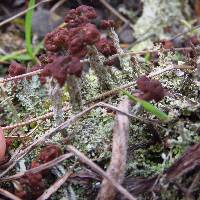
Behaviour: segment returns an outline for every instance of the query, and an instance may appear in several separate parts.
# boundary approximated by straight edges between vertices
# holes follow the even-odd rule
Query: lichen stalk
[[[73,111],[79,111],[81,110],[83,106],[81,93],[80,82],[76,76],[72,75],[71,75],[67,77],[66,81],[68,86],[68,90],[70,98],[70,102],[72,106]]]
[[[123,54],[124,52],[122,48],[120,47],[120,43],[119,38],[113,27],[111,27],[110,30],[110,36],[113,42],[118,54]]]
[[[105,59],[103,55],[100,54],[95,46],[90,46],[92,47],[88,47],[90,54],[89,52],[90,58],[90,64],[95,73],[97,77],[102,91],[111,90],[112,88],[111,83],[110,85],[111,80],[110,79],[109,74],[103,63]]]
[[[55,126],[57,126],[63,122],[64,120],[62,108],[61,94],[61,90],[59,84],[54,82],[52,79],[50,85],[51,85],[49,93],[50,93],[50,96],[52,104],[53,111],[53,115],[55,122]]]
[[[122,57],[121,55],[124,55],[124,51],[123,50],[120,46],[120,43],[119,38],[113,27],[111,27],[110,30],[109,35],[110,37],[113,42],[114,46],[116,49],[117,50],[117,54],[119,54],[119,57],[118,55],[120,62],[122,70],[124,67]]]

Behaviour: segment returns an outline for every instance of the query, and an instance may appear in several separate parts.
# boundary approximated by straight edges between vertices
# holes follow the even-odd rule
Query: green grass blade
[[[25,35],[26,47],[27,51],[32,58],[34,58],[32,46],[32,23],[33,11],[35,10],[31,9],[26,13],[25,20]],[[30,8],[34,6],[35,4],[35,0],[29,0],[28,8]]]
[[[16,56],[14,59],[18,61],[28,61],[32,60],[32,57],[28,54],[23,54]]]
[[[134,102],[140,103],[146,111],[147,111],[153,114],[158,118],[163,121],[165,121],[169,120],[169,118],[167,114],[161,111],[156,107],[150,103],[146,101],[140,99],[134,96],[128,92],[124,90],[123,89],[123,93],[127,96],[130,97],[128,98]]]
[[[26,49],[22,49],[24,50],[15,51],[9,54],[5,55],[0,55],[0,62],[8,61],[16,59],[16,60],[25,61],[33,60],[33,57],[26,53],[27,51]],[[33,48],[33,55],[34,57],[39,53],[42,48],[43,50],[43,41],[41,41],[35,48],[34,50]]]
[[[0,60],[1,62],[6,61],[12,60],[16,58],[18,56],[22,54],[26,53],[26,49],[22,50],[21,50],[10,53],[12,54],[3,55],[5,56],[0,56]]]
[[[35,57],[40,51],[41,50],[44,48],[43,43],[44,43],[42,39],[41,43],[40,41],[38,45],[37,43],[37,45],[34,49],[33,54]]]

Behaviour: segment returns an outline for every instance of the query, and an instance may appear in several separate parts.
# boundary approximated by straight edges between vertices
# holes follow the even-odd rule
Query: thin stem
[[[53,0],[44,0],[38,3],[34,6],[24,10],[21,12],[5,20],[1,22],[0,21],[0,26],[2,26],[6,24],[19,17],[22,16],[28,12],[28,11],[33,9],[39,6],[44,3],[46,3],[51,1]]]
[[[62,108],[61,93],[59,84],[54,82],[52,79],[50,83],[50,88],[49,93],[52,104],[53,110],[53,115],[55,123],[55,127],[56,126],[62,123],[64,120]]]
[[[102,90],[104,91],[109,90],[112,88],[110,83],[111,81],[109,75],[109,74],[103,63],[105,59],[104,56],[99,53],[95,46],[90,46],[92,47],[88,47],[90,54],[89,52],[90,58],[90,64],[95,73],[96,77],[97,76],[101,89]]]
[[[81,110],[83,106],[82,101],[81,90],[80,86],[80,82],[76,76],[72,75],[71,75],[67,77],[67,82],[68,90],[70,98],[70,102],[72,106],[72,109],[75,111],[79,111]]]
[[[44,70],[41,69],[31,72],[16,76],[2,79],[0,80],[0,84],[3,83],[16,80],[31,76],[33,76],[39,74]]]

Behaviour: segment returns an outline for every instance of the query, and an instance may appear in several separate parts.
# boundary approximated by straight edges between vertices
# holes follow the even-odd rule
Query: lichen
[[[143,12],[141,17],[139,18],[134,26],[134,36],[143,42],[140,43],[134,47],[134,49],[141,50],[147,47],[149,48],[153,46],[152,40],[152,36],[154,38],[161,39],[166,38],[170,36],[169,34],[164,33],[164,28],[169,26],[175,28],[172,30],[177,30],[177,26],[179,26],[181,20],[185,20],[181,10],[182,5],[181,1],[176,1],[154,0],[143,0]]]
[[[105,159],[109,157],[110,155],[110,147],[111,143],[110,143],[112,135],[113,119],[112,115],[109,115],[106,111],[106,110],[99,108],[93,110],[85,117],[78,123],[75,124],[69,133],[69,134],[74,136],[71,142],[79,149],[90,157],[95,158],[100,158]]]

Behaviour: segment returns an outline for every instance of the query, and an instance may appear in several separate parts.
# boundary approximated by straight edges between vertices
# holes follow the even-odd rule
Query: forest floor
[[[141,0],[91,1],[82,0],[72,1],[59,0],[27,1],[8,0],[0,2],[0,154],[0,199],[42,200],[47,199],[91,200],[160,199],[200,199],[200,142],[200,32],[200,4],[198,0],[182,1]],[[103,30],[101,20],[114,20],[114,25],[109,21],[103,22],[107,29]],[[92,6],[92,8],[84,7],[80,9],[80,5]],[[82,20],[88,22],[77,25]],[[94,16],[93,7],[98,17]],[[75,45],[71,43],[76,40]]]

